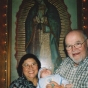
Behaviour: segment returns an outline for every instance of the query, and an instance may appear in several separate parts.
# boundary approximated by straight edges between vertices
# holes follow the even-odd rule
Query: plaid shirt
[[[72,84],[73,84],[73,88],[88,88],[88,57],[85,58],[84,61],[81,62],[78,66],[74,66],[74,62],[68,57],[65,59],[64,59],[62,63],[58,68],[55,73],[55,74],[59,74],[66,79]]]

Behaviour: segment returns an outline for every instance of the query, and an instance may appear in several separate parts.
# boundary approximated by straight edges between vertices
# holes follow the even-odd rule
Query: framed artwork
[[[66,0],[18,0],[12,0],[12,28],[11,33],[12,31],[11,49],[12,53],[11,51],[11,81],[12,81],[18,77],[16,69],[16,65],[18,65],[20,59],[24,54],[28,53],[32,53],[36,55],[39,59],[41,61],[42,67],[46,67],[51,69],[53,72],[58,67],[66,55],[65,50],[64,52],[64,47],[63,43],[64,39],[65,36],[68,31],[72,30],[71,28],[75,29],[78,27],[73,28],[71,25],[74,23],[75,23],[74,25],[78,22],[74,21],[76,22],[73,22],[74,19],[78,20],[77,19],[75,15],[78,15],[75,13],[77,10],[76,5],[77,3],[77,1],[75,0],[74,1]],[[70,6],[73,5],[73,1],[75,6]],[[72,21],[72,17],[74,17],[73,19]],[[39,2],[41,1],[41,3]],[[70,3],[68,2],[70,1]]]
[[[54,71],[60,64],[63,58],[66,57],[64,50],[63,41],[66,34],[70,29],[71,31],[71,25],[70,16],[67,10],[67,8],[63,0],[23,0],[20,6],[16,16],[17,19],[16,24],[16,41],[15,48],[16,52],[15,56],[17,60],[18,64],[20,59],[25,53],[32,53],[36,55],[39,59],[41,61],[42,67],[46,67],[49,68]]]
[[[4,10],[1,10],[1,14],[0,14],[2,18],[1,21],[0,21],[2,25],[0,26],[1,28],[1,35],[0,35],[1,40],[5,40],[6,41],[3,49],[3,43],[1,42],[1,48],[0,49],[1,50],[1,60],[3,63],[1,63],[1,65],[3,68],[1,68],[1,75],[0,75],[1,79],[0,82],[1,82],[1,84],[4,84],[0,86],[4,88],[8,87],[11,81],[13,81],[14,79],[16,79],[17,76],[17,74],[16,74],[16,64],[18,64],[19,63],[19,61],[22,56],[27,53],[32,53],[35,54],[38,57],[42,64],[42,67],[45,67],[46,66],[47,68],[50,68],[50,69],[55,70],[60,64],[65,56],[66,57],[66,55],[64,50],[64,45],[63,45],[64,38],[67,32],[73,29],[77,29],[77,28],[82,29],[82,22],[81,22],[81,8],[82,8],[82,3],[81,3],[81,0],[79,1],[79,0],[8,0],[8,2],[2,1],[2,3],[0,3],[1,4],[1,9],[4,9]],[[75,28],[71,27],[71,24],[74,23],[71,18],[73,16],[74,18],[73,19],[74,21],[75,15],[77,15],[77,18],[76,18],[77,22],[74,22],[77,23],[78,22],[78,24],[77,25],[78,27],[75,27]],[[68,2],[68,3],[70,7],[67,7],[68,5],[67,6],[65,2]],[[73,9],[75,8],[76,11],[75,12],[77,11],[77,13],[74,13]],[[74,6],[72,6],[72,9],[70,7],[73,4],[73,2],[75,2]],[[3,53],[2,50],[6,51],[6,53],[5,52]],[[72,11],[72,14],[68,12]],[[78,5],[78,7],[75,7],[76,5]],[[5,22],[3,27],[3,22]],[[2,17],[2,14],[4,14],[3,17]],[[3,70],[3,68],[5,69],[5,71]],[[69,10],[68,8],[70,8],[70,11]],[[70,6],[70,3],[72,3]],[[5,7],[5,8],[2,8],[2,7]],[[3,13],[6,12],[6,14]],[[3,74],[3,71],[4,71],[4,74]],[[2,80],[2,77],[3,77],[3,80]],[[4,29],[6,29],[5,31]],[[4,57],[3,54],[4,54]],[[7,60],[7,61],[4,61]],[[1,76],[4,75],[4,76]],[[4,35],[3,34],[4,33]]]

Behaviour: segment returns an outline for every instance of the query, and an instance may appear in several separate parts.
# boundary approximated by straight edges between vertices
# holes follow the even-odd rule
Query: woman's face
[[[28,80],[32,80],[32,79],[36,78],[36,77],[38,73],[38,65],[36,61],[32,58],[28,58],[30,59],[25,60],[23,64],[22,63],[23,69],[23,73]]]

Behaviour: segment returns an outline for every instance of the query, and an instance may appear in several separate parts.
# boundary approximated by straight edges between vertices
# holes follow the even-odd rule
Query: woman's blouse
[[[21,77],[20,77],[12,82],[9,87],[10,88],[36,88],[31,81],[29,81],[23,76]]]

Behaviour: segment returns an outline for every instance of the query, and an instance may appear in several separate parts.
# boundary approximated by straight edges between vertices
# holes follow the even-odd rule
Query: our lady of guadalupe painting
[[[71,24],[70,20],[70,16],[68,12],[67,11],[66,5],[65,5],[63,0],[23,0],[21,5],[20,6],[19,10],[17,14],[16,31],[16,55],[15,55],[18,62],[19,64],[20,57],[24,55],[26,53],[32,53],[36,55],[39,59],[41,62],[42,67],[46,67],[52,70],[53,72],[59,66],[62,61],[63,57],[65,57],[63,41],[64,39],[64,37],[69,30],[71,30],[70,25]]]

